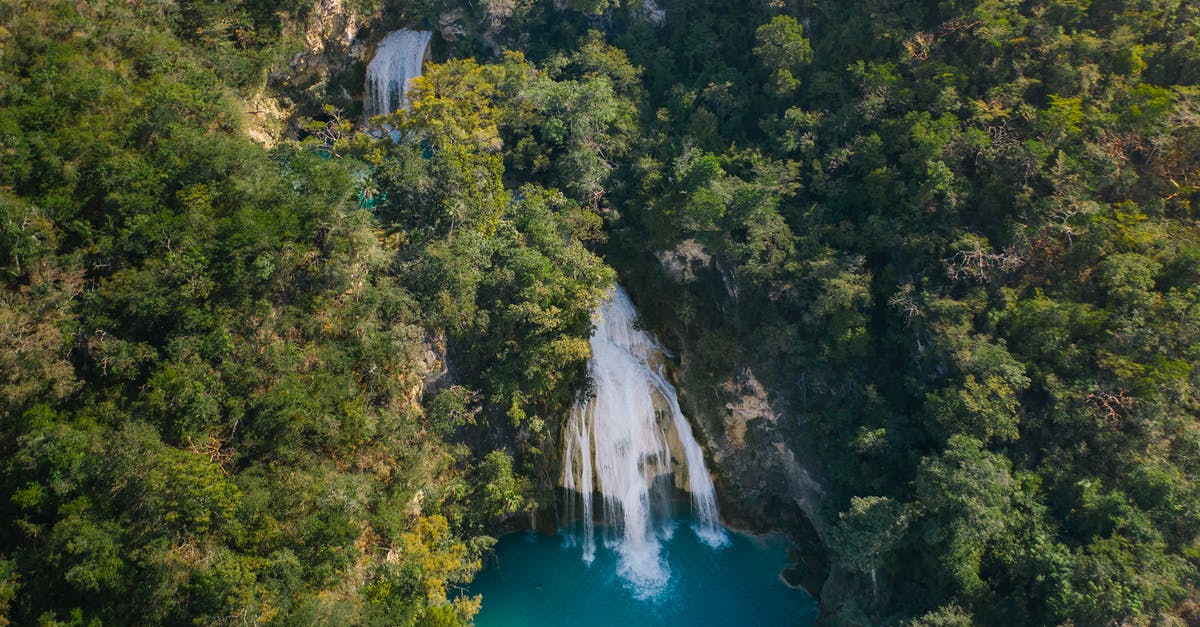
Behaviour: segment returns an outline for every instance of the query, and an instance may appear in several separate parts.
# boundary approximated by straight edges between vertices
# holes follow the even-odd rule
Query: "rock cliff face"
[[[696,436],[707,452],[724,522],[733,527],[754,532],[779,531],[786,533],[796,542],[791,565],[782,574],[789,585],[802,587],[815,597],[826,601],[828,583],[841,578],[828,570],[829,561],[825,550],[828,526],[822,511],[823,489],[806,466],[800,440],[803,435],[795,420],[759,381],[750,367],[740,367],[721,374],[717,381],[690,368],[689,349],[683,348],[676,371],[682,405],[695,426]]]
[[[314,5],[301,17],[286,26],[284,38],[290,51],[288,57],[277,62],[268,75],[264,90],[248,99],[251,111],[247,129],[252,138],[268,146],[283,136],[295,136],[303,119],[326,119],[325,105],[335,107],[342,119],[359,119],[363,111],[366,65],[374,54],[376,46],[387,32],[421,21],[409,15],[404,3],[388,3],[386,14],[381,7],[364,13],[349,0],[314,0]]]
[[[316,85],[328,80],[331,74],[344,70],[348,60],[362,62],[366,51],[366,45],[358,37],[366,22],[366,16],[357,15],[347,7],[344,0],[318,0],[304,22],[302,36],[303,48],[294,55],[288,66],[285,79],[295,85]]]
[[[723,363],[718,367],[697,365],[692,347],[696,334],[668,320],[651,320],[665,327],[659,334],[679,349],[678,363],[674,370],[686,414],[694,421],[722,486],[724,516],[733,524],[755,530],[786,527],[802,518],[823,538],[827,526],[821,515],[822,488],[803,463],[803,423],[778,395],[771,394],[755,374],[753,363]],[[712,305],[715,310],[726,311],[739,305],[737,283],[697,241],[687,240],[675,249],[657,253],[657,275],[678,288],[705,281],[722,287],[719,291],[709,290],[720,298]],[[657,293],[674,293],[668,289]]]
[[[681,405],[706,453],[719,496],[722,519],[729,525],[751,531],[782,531],[794,537],[798,547],[788,577],[790,583],[802,585],[815,596],[821,596],[821,588],[827,577],[825,542],[829,527],[822,510],[824,492],[807,460],[804,424],[799,413],[779,394],[774,393],[756,372],[765,366],[751,362],[735,363],[701,359],[697,344],[703,334],[696,323],[683,324],[662,312],[671,306],[655,306],[652,300],[685,288],[712,295],[711,313],[733,311],[740,305],[736,281],[701,244],[688,240],[674,250],[658,252],[642,304],[649,324],[677,354],[670,370],[678,388]]]
[[[355,114],[361,107],[362,87],[365,62],[370,52],[369,42],[374,34],[371,26],[379,21],[379,15],[361,15],[354,12],[344,0],[318,0],[304,18],[292,26],[292,40],[297,42],[298,50],[285,62],[276,67],[268,76],[268,88],[275,97],[275,112],[282,119],[276,132],[293,133],[296,117],[314,117],[320,115],[324,104],[330,104],[348,114]]]
[[[796,441],[802,436],[786,412],[779,409],[749,366],[722,374],[714,387],[711,378],[691,372],[687,348],[681,352],[677,376],[685,412],[694,422],[710,459],[721,500],[723,517],[733,526],[753,531],[779,530],[824,538],[827,526],[820,509],[822,489],[805,466]]]

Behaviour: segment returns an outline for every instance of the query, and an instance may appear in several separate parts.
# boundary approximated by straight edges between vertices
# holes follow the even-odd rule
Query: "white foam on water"
[[[412,80],[421,75],[423,63],[429,48],[432,36],[430,31],[400,29],[389,33],[377,46],[375,54],[367,67],[364,107],[368,121],[372,116],[388,114],[408,106],[406,94]]]
[[[660,544],[674,532],[666,492],[654,489],[655,479],[670,478],[676,467],[685,474],[692,507],[692,528],[701,540],[714,548],[728,543],[720,524],[714,486],[704,463],[703,452],[681,410],[675,388],[664,376],[660,345],[635,325],[638,312],[624,290],[616,286],[597,312],[599,320],[590,342],[593,354],[588,365],[593,391],[574,405],[564,432],[563,487],[580,495],[583,559],[590,564],[595,559],[595,500],[598,493],[607,546],[619,554],[618,572],[642,598],[657,596],[668,584],[671,575]],[[672,461],[671,434],[683,459]],[[573,515],[574,502],[568,504],[568,516]]]

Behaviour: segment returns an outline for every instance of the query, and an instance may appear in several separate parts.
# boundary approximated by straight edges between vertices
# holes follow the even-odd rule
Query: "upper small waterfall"
[[[366,90],[364,97],[364,108],[367,118],[391,113],[408,105],[405,93],[413,79],[421,75],[422,67],[430,46],[432,35],[431,31],[419,31],[400,29],[389,33],[378,45],[374,56],[367,67]]]
[[[581,398],[573,408],[564,433],[564,489],[580,493],[584,561],[591,562],[595,558],[594,495],[600,493],[606,544],[618,552],[620,574],[646,596],[662,590],[669,578],[669,571],[661,553],[660,539],[672,533],[668,497],[660,479],[673,479],[674,485],[690,492],[694,531],[710,546],[720,546],[727,541],[720,526],[713,483],[705,467],[702,452],[679,405],[676,390],[664,376],[661,347],[634,323],[638,313],[625,291],[617,286],[599,309],[599,321],[590,342],[593,354],[587,367],[594,386],[591,395]]]

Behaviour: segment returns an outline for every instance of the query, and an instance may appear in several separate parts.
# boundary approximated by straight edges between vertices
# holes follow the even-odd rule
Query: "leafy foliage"
[[[278,54],[285,20],[304,16],[303,3],[93,3],[50,2],[0,6],[0,145],[1,259],[0,348],[0,617],[4,624],[285,622],[307,624],[463,624],[480,604],[451,591],[478,571],[496,521],[536,505],[529,469],[540,457],[549,417],[569,403],[582,378],[593,307],[612,281],[612,272],[586,247],[596,239],[599,218],[551,187],[505,188],[499,146],[499,91],[507,73],[533,74],[519,59],[504,67],[455,62],[431,69],[399,127],[416,141],[396,143],[353,132],[344,121],[310,125],[314,136],[266,150],[244,137],[241,97],[259,81],[246,72]]]
[[[643,116],[644,139],[625,166],[633,183],[618,200],[612,259],[640,281],[643,309],[691,353],[692,368],[716,372],[749,363],[802,421],[796,444],[829,488],[830,545],[838,567],[882,578],[878,600],[861,597],[860,620],[891,621],[920,617],[914,624],[1142,624],[1187,620],[1197,580],[1197,406],[1196,266],[1197,136],[1195,54],[1196,10],[1188,3],[762,3],[734,18],[718,3],[661,3],[669,16],[660,29],[618,39],[644,73],[657,110]],[[665,271],[660,251],[693,251],[689,272]]]
[[[875,593],[838,616],[910,624],[1178,624],[1200,616],[1200,424],[1200,235],[1194,214],[1200,182],[1200,17],[1193,3],[1170,1],[805,3],[660,0],[661,22],[640,2],[355,2],[367,13],[386,5],[410,18],[461,19],[465,36],[443,45],[456,55],[414,83],[411,110],[378,120],[404,141],[358,132],[335,110],[269,151],[244,139],[244,95],[259,88],[310,2],[80,2],[0,3],[0,614],[0,624],[41,621],[452,624],[470,619],[479,602],[446,593],[476,570],[496,520],[533,506],[551,474],[553,434],[583,379],[591,312],[615,276],[596,253],[602,249],[693,370],[715,373],[750,364],[797,420],[792,436],[825,486],[834,566],[870,582]],[[668,268],[663,252],[688,257],[687,268]]]

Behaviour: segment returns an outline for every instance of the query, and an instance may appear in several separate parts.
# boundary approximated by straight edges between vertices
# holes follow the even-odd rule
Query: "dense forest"
[[[585,380],[593,311],[619,274],[666,343],[686,352],[692,380],[750,364],[806,436],[805,463],[823,485],[828,569],[857,584],[821,595],[827,624],[996,625],[1200,625],[1200,227],[1200,6],[1185,0],[748,0],[411,0],[0,0],[0,624],[469,624],[481,601],[459,593],[510,520],[553,508],[558,430]],[[407,24],[439,30],[433,61],[411,89],[412,108],[363,122],[361,59],[320,89],[298,89],[285,77],[311,22],[332,9],[355,16],[374,36]],[[288,123],[265,145],[248,133],[270,98],[293,102]],[[663,252],[690,257],[694,271],[670,271]]]

